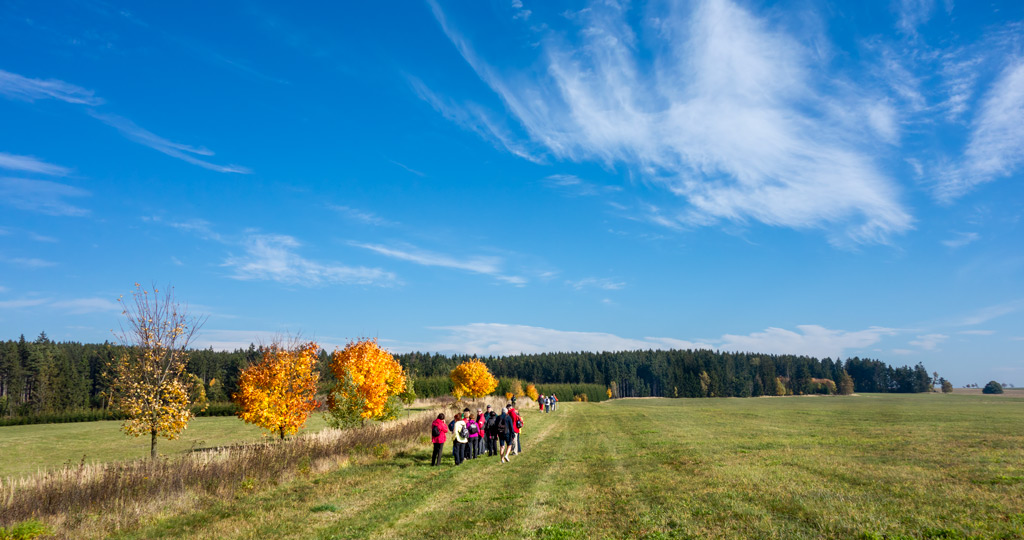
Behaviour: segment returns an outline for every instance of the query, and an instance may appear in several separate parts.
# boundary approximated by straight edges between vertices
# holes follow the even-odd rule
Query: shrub
[[[997,382],[993,380],[989,382],[984,386],[983,391],[984,394],[1002,394],[1004,391],[1002,386]]]
[[[52,534],[51,530],[42,522],[35,520],[29,520],[27,521],[13,525],[9,528],[0,527],[0,540],[27,540],[46,535]]]

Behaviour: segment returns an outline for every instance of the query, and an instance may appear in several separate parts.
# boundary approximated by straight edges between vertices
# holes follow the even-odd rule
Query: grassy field
[[[617,400],[600,404],[562,403],[554,415],[527,410],[523,454],[506,465],[485,457],[454,468],[449,454],[443,467],[431,468],[426,443],[394,456],[246,490],[239,489],[233,499],[207,498],[190,510],[157,516],[135,528],[115,532],[114,538],[610,538],[1024,538],[1024,398],[934,394],[788,398],[683,400],[653,399]]]
[[[485,457],[454,468],[449,452],[444,466],[430,469],[426,443],[379,460],[369,453],[322,474],[306,473],[262,485],[242,485],[225,498],[206,496],[120,530],[77,528],[75,532],[126,538],[574,538],[1024,538],[1024,397],[932,394],[742,399],[629,399],[600,403],[561,403],[558,413],[545,415],[526,409],[525,453],[506,465]],[[80,460],[116,460],[146,455],[146,442],[121,436],[116,422],[0,427],[0,464],[9,475]],[[260,431],[233,418],[196,419],[180,442],[159,441],[162,453],[260,439]],[[85,515],[71,520],[86,523],[95,518]]]
[[[44,424],[0,427],[0,478],[22,475],[67,464],[78,464],[84,459],[87,463],[113,461],[148,457],[150,441],[148,436],[138,438],[126,436],[120,430],[120,420],[59,424]],[[233,417],[204,417],[194,419],[177,440],[158,439],[157,450],[162,455],[175,455],[195,449],[261,440],[267,432]],[[317,431],[326,425],[321,416],[315,414],[306,427],[306,431]]]

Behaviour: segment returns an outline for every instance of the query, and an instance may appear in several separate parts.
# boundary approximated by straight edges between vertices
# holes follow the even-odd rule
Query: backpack
[[[465,426],[463,427],[462,427],[459,433],[460,438],[468,438],[469,434],[468,431]]]
[[[439,437],[441,433],[440,430],[439,426],[437,424],[433,424],[432,427],[432,437]]]
[[[517,419],[516,422],[516,428],[521,430],[523,423],[521,419]]]
[[[469,433],[472,434],[477,434],[479,430],[478,426],[475,422],[469,425]]]
[[[498,435],[503,436],[507,435],[508,427],[507,423],[499,420],[497,423],[497,431]]]

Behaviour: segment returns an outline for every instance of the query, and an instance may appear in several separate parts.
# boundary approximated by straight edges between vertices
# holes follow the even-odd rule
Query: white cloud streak
[[[942,244],[953,249],[965,246],[974,242],[980,238],[980,234],[973,232],[957,232],[954,238],[949,239],[942,241]]]
[[[943,342],[948,339],[948,335],[937,333],[922,335],[917,336],[916,339],[909,341],[909,345],[915,346],[927,351],[936,351],[939,345]]]
[[[957,326],[973,326],[985,323],[991,320],[1011,314],[1024,309],[1024,298],[985,307],[980,309],[969,315],[964,317],[955,324]]]
[[[86,197],[91,194],[83,189],[68,185],[45,180],[36,180],[6,177],[0,179],[0,204],[24,210],[55,216],[84,216],[90,214],[89,210],[71,204],[65,199]]]
[[[387,286],[398,284],[397,276],[380,268],[354,267],[337,264],[324,264],[309,260],[299,255],[296,251],[301,245],[294,237],[285,235],[263,234],[252,234],[244,242],[245,255],[229,257],[222,265],[234,270],[232,278],[242,280],[271,280],[290,285],[315,286],[330,284],[350,284]]]
[[[393,226],[397,225],[396,223],[381,217],[372,212],[343,205],[328,205],[328,208],[351,220],[375,226]]]
[[[0,94],[5,95],[9,98],[24,101],[34,101],[44,99],[55,99],[68,103],[92,106],[98,106],[103,104],[103,100],[95,96],[93,91],[55,79],[33,79],[9,72],[0,69]]]
[[[44,162],[32,156],[24,156],[11,154],[0,152],[0,168],[11,170],[54,176],[65,176],[72,172],[68,168]]]
[[[628,338],[609,333],[568,331],[533,326],[490,323],[473,323],[468,325],[438,327],[433,329],[446,333],[441,339],[433,343],[401,344],[400,349],[490,355],[568,351],[589,351],[593,352],[653,349],[712,349],[741,352],[806,355],[820,358],[841,354],[848,349],[857,349],[873,345],[883,338],[896,333],[893,329],[876,327],[854,332],[832,330],[816,325],[797,326],[798,332],[774,328],[744,336],[727,334],[717,340],[695,341],[663,337]]]
[[[56,300],[52,298],[35,298],[0,301],[0,309],[19,309],[42,308],[61,312],[67,314],[78,315],[107,312],[119,312],[123,309],[117,302],[111,299],[99,297],[88,297],[63,300]]]
[[[214,152],[202,147],[195,147],[171,141],[157,135],[137,125],[128,119],[115,115],[98,113],[92,110],[90,114],[95,118],[118,130],[124,136],[130,140],[191,164],[199,166],[217,172],[247,174],[251,173],[250,169],[236,165],[218,165],[199,159],[194,156],[213,156]]]
[[[519,286],[523,285],[528,281],[521,276],[507,275],[502,270],[503,261],[500,257],[492,256],[472,256],[461,258],[427,251],[412,247],[399,248],[373,244],[353,243],[352,245],[389,257],[410,262],[424,266],[457,269],[479,274],[492,276],[504,282]]]
[[[948,202],[961,196],[980,184],[1010,175],[1024,163],[1024,58],[1018,57],[1012,60],[983,98],[980,111],[973,123],[969,141],[961,162],[947,167],[939,176],[935,189],[936,197],[941,201]]]
[[[807,52],[793,38],[773,30],[749,12],[726,0],[707,0],[690,13],[672,9],[647,30],[657,43],[645,51],[619,6],[596,3],[579,15],[581,43],[570,45],[556,35],[543,40],[547,77],[503,76],[481,59],[449,22],[436,2],[430,4],[445,33],[474,70],[500,97],[533,139],[558,157],[575,161],[596,160],[607,164],[624,163],[688,201],[689,207],[669,219],[686,224],[709,225],[723,219],[742,223],[753,219],[769,225],[797,228],[839,227],[852,242],[882,242],[911,228],[913,220],[900,203],[894,183],[873,164],[870,147],[862,147],[845,128],[846,121],[829,117],[826,105],[841,99],[818,91]],[[894,127],[882,108],[874,113],[876,128],[891,141]]]
[[[619,290],[625,287],[627,283],[607,278],[598,278],[590,277],[575,281],[567,281],[566,283],[573,287],[574,289],[579,290],[590,288],[605,290]]]

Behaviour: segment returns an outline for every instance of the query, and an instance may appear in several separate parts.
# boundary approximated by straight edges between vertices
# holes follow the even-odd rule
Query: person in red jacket
[[[521,449],[520,432],[522,423],[522,419],[517,410],[513,406],[509,406],[509,413],[512,417],[513,425],[513,440],[511,444],[512,448],[512,454],[516,455],[522,451]]]
[[[449,431],[445,421],[445,415],[441,412],[432,423],[432,434],[433,452],[431,462],[431,466],[438,466],[441,462],[442,449],[446,441],[446,435]]]

